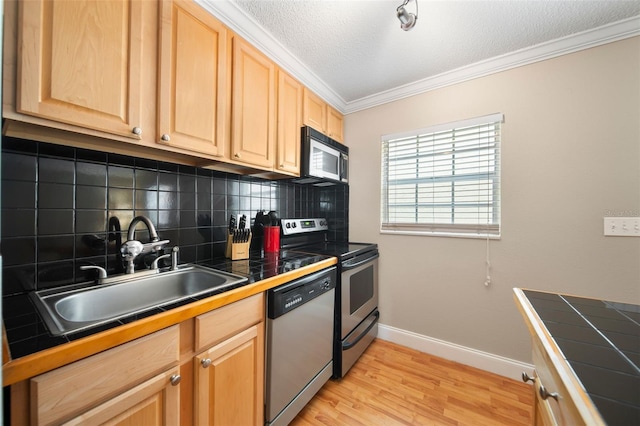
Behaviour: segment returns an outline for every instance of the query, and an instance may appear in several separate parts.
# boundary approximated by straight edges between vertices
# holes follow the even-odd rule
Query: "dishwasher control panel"
[[[335,288],[336,284],[336,268],[333,267],[314,273],[267,291],[268,317],[274,319]]]

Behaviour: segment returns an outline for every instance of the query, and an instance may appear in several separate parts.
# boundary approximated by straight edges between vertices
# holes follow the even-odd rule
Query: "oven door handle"
[[[376,310],[375,315],[374,313],[375,318],[369,325],[364,332],[359,335],[353,342],[346,342],[342,344],[342,349],[345,351],[357,345],[360,340],[369,333],[370,330],[375,326],[379,319],[380,315],[379,311]]]
[[[346,262],[342,264],[342,270],[344,271],[356,268],[373,260],[379,258],[379,253],[376,253],[375,255],[368,257],[365,259],[361,261],[354,263],[350,263]]]

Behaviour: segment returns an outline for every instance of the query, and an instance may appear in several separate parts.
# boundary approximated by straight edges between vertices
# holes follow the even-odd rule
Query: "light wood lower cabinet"
[[[263,425],[264,359],[264,295],[260,293],[143,337],[11,386],[11,426],[24,425],[92,424],[135,425]]]
[[[178,366],[154,377],[102,404],[68,421],[64,425],[85,425],[89,424],[112,425],[143,425],[148,426],[175,425],[179,424],[180,387],[178,382],[180,376]]]
[[[262,324],[258,324],[196,356],[194,362],[195,391],[194,400],[195,424],[204,426],[247,425],[263,425],[263,395],[262,366],[264,344],[262,338],[264,331]]]
[[[264,425],[264,396],[264,294],[259,294],[199,316],[195,318],[194,346],[196,353],[193,363],[194,373],[194,415],[193,424],[205,426],[248,425]]]
[[[561,374],[554,366],[549,355],[546,351],[541,341],[536,337],[533,340],[533,361],[536,369],[535,374],[534,388],[535,400],[535,424],[548,426],[553,425],[584,425],[585,423],[577,408],[576,404],[581,402],[575,401],[570,395],[569,391],[561,378]]]
[[[178,374],[179,348],[179,326],[173,326],[168,328],[101,353],[38,376],[30,380],[30,402],[31,424],[43,425],[58,424],[63,422],[80,423],[94,419],[101,423],[118,418],[122,420],[140,418],[160,420],[160,423],[153,422],[148,424],[166,424],[163,419],[178,419],[179,384],[174,376]],[[12,411],[12,421],[18,420]],[[123,399],[123,393],[130,397]]]

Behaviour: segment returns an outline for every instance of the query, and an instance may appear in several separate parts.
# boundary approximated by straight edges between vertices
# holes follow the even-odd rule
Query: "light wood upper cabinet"
[[[160,40],[159,44],[158,109],[158,142],[179,148],[220,157],[224,157],[228,150],[229,84],[229,66],[230,54],[227,41],[228,33],[227,29],[206,11],[192,1],[174,0],[163,0],[161,8]]]
[[[327,106],[327,129],[326,134],[331,138],[339,142],[344,142],[343,126],[343,115],[332,107]]]
[[[275,91],[276,83],[276,65],[255,48],[239,37],[233,37],[233,66],[232,114],[231,135],[231,159],[246,164],[261,167],[269,170],[273,169],[275,157],[276,123],[276,102]]]
[[[302,119],[303,86],[296,80],[281,70],[278,70],[278,90],[277,147],[277,159],[275,167],[280,172],[299,176],[300,170],[301,133]]]
[[[94,1],[29,0],[5,2],[3,115],[6,135],[135,156],[208,167],[232,172],[256,174],[266,170],[268,177],[300,176],[300,126],[307,124],[342,142],[342,116],[321,99],[278,68],[273,61],[231,31],[193,0],[114,0]]]
[[[327,105],[323,100],[308,89],[304,88],[303,113],[303,123],[321,132],[326,134],[327,128]]]
[[[16,105],[17,112],[114,134],[139,139],[143,130],[141,124],[142,28],[142,1],[54,1],[34,0],[19,2],[18,32],[19,36]]]
[[[339,142],[343,142],[344,138],[343,133],[343,115],[330,106],[319,97],[305,87],[304,91],[303,110],[303,123],[319,131],[333,139]]]

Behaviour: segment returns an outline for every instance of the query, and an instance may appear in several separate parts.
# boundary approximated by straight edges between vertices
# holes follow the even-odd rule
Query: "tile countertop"
[[[640,425],[640,306],[636,305],[528,290],[521,290],[559,349],[573,372],[604,420],[611,425]]]
[[[58,358],[62,362],[68,363],[108,348],[107,344],[99,342],[102,336],[109,340],[111,347],[171,325],[185,319],[225,305],[295,279],[299,277],[336,264],[337,260],[330,256],[288,251],[282,251],[276,254],[272,253],[253,252],[249,259],[232,261],[228,259],[217,259],[201,265],[247,277],[248,281],[233,287],[207,293],[172,304],[154,308],[84,331],[63,336],[51,336],[27,294],[4,297],[3,302],[3,320],[6,332],[4,342],[8,346],[11,359],[7,361],[7,353],[3,362],[3,386],[8,385],[51,369],[52,367],[34,367],[43,357]]]

